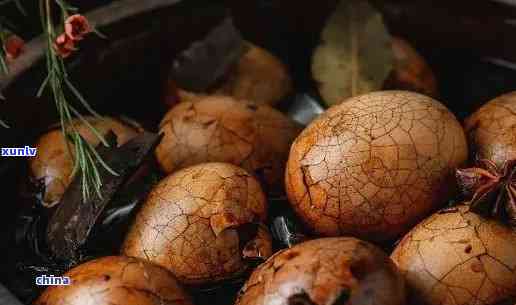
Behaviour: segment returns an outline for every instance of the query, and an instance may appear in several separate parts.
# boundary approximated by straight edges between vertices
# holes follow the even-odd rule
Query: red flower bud
[[[20,56],[23,52],[25,44],[24,40],[19,37],[19,36],[12,34],[5,39],[4,44],[4,50],[6,54],[6,59],[9,60],[13,60]]]
[[[75,14],[67,18],[65,22],[65,27],[64,25],[66,35],[72,40],[77,41],[82,40],[86,34],[91,33],[92,29],[88,21],[84,16],[79,14]]]
[[[75,49],[75,42],[71,39],[64,33],[57,37],[54,43],[54,48],[58,55],[62,57],[63,58],[65,58],[71,55],[71,54]]]

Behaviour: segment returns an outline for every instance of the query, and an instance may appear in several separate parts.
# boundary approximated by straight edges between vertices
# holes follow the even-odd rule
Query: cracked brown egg
[[[512,298],[513,303],[516,295],[516,232],[510,228],[496,221],[483,218],[473,212],[469,212],[467,206],[458,206],[457,208],[447,209],[437,213],[425,220],[408,233],[395,249],[391,257],[404,275],[413,298],[417,301],[413,304],[439,305],[495,304]]]
[[[187,102],[178,104],[167,113],[160,124],[160,131],[165,135],[156,150],[157,159],[163,170],[168,173],[189,166],[205,162],[226,162],[240,166],[261,179],[269,189],[279,189],[283,184],[284,169],[290,146],[300,129],[297,124],[278,111],[266,105],[258,105],[244,101],[238,101],[230,97],[210,96],[196,102]]]
[[[167,103],[173,105],[177,99],[181,102],[195,102],[207,95],[218,95],[231,96],[238,100],[248,100],[260,104],[275,105],[292,91],[292,80],[285,65],[275,56],[266,50],[251,43],[247,43],[247,50],[236,63],[227,73],[224,79],[219,82],[219,84],[207,92],[190,92],[176,87],[172,84],[169,85],[167,96]]]
[[[371,244],[354,238],[325,238],[313,240],[299,244],[289,249],[278,252],[255,270],[240,292],[235,305],[333,305],[356,304],[387,305],[400,305],[405,304],[405,286],[403,278],[393,263],[383,251]]]
[[[34,305],[86,305],[90,304],[101,305],[191,305],[190,297],[182,289],[173,275],[165,269],[139,259],[117,256],[110,256],[97,259],[84,263],[72,269],[65,274],[71,281],[70,285],[60,286],[51,286],[45,290],[41,296],[35,301]]]
[[[392,47],[394,58],[394,68],[385,81],[383,85],[383,89],[395,89],[413,91],[421,93],[429,96],[436,97],[439,95],[435,75],[426,61],[406,40],[398,37],[392,37]]]
[[[505,161],[509,160],[516,159],[516,92],[512,92],[494,99],[483,106],[472,115],[465,120],[465,128],[468,138],[471,150],[475,157],[479,159],[487,159],[495,162],[498,166],[502,166]]]
[[[58,126],[39,137],[35,145],[37,149],[37,156],[29,159],[30,176],[41,191],[41,203],[47,207],[51,207],[57,204],[60,200],[66,189],[73,179],[71,175],[73,170],[73,160],[68,152],[67,144],[62,135],[61,128]],[[100,132],[98,133],[105,135],[111,130],[117,137],[117,144],[122,145],[137,135],[142,129],[134,123],[129,121],[123,121],[109,117],[100,118],[88,117],[88,122]],[[84,139],[94,146],[98,145],[100,141],[89,128],[82,122],[78,120],[74,121],[75,127]]]
[[[307,226],[318,234],[330,236],[343,235],[353,235],[366,240],[383,241],[392,239],[406,232],[420,220],[436,209],[445,204],[454,188],[454,170],[467,160],[467,145],[462,127],[451,112],[435,100],[420,94],[402,91],[381,91],[350,98],[331,108],[308,126],[292,144],[286,171],[286,187],[289,200],[294,209]]]
[[[180,170],[161,181],[151,192],[147,200],[137,215],[122,248],[122,252],[126,255],[143,258],[165,267],[174,273],[179,280],[188,284],[207,284],[236,277],[248,269],[251,261],[266,259],[271,255],[271,237],[262,222],[266,220],[267,210],[266,198],[255,178],[239,167],[224,163],[205,163]]]

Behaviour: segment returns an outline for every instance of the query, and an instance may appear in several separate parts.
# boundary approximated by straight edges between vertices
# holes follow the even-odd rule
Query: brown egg
[[[110,256],[97,259],[84,263],[68,271],[65,275],[71,279],[71,284],[64,286],[51,286],[45,290],[41,296],[35,301],[34,305],[149,305],[192,305],[190,298],[179,285],[174,276],[163,268],[138,259],[118,256]]]
[[[68,152],[67,145],[63,137],[60,127],[56,127],[39,138],[36,143],[37,153],[36,157],[30,158],[29,163],[31,179],[41,184],[43,188],[41,196],[43,206],[51,207],[57,204],[60,200],[66,189],[72,180],[73,161]],[[106,117],[103,119],[88,117],[88,122],[99,131],[99,133],[105,135],[111,130],[117,135],[117,144],[122,145],[137,135],[142,129],[131,122],[123,122],[114,118]],[[74,123],[79,132],[84,139],[94,146],[98,145],[100,141],[86,125],[77,119]],[[73,152],[73,145],[70,145]]]
[[[439,95],[436,78],[433,72],[423,57],[404,39],[397,37],[392,37],[392,47],[394,58],[394,68],[384,83],[384,89],[392,89],[405,90],[417,92],[430,96],[435,97]]]
[[[278,111],[266,105],[257,105],[244,101],[238,101],[229,97],[211,96],[194,103],[188,102],[179,104],[170,110],[165,116],[160,125],[160,131],[165,135],[156,150],[157,159],[163,170],[168,173],[189,166],[206,162],[226,162],[240,166],[263,179],[267,186],[274,189],[279,188],[284,174],[284,168],[288,155],[290,145],[299,131],[299,127],[284,115]]]
[[[472,154],[477,158],[482,159],[488,159],[494,162],[501,167],[505,161],[516,159],[516,92],[512,92],[501,96],[492,100],[483,106],[472,115],[465,120],[465,128]]]
[[[143,258],[165,267],[174,273],[180,281],[189,284],[205,284],[238,276],[248,268],[247,260],[264,259],[271,255],[271,239],[267,230],[261,223],[266,220],[267,210],[266,199],[257,181],[241,168],[225,163],[205,163],[178,171],[161,181],[151,192],[147,200],[137,215],[122,248],[122,252],[126,255]]]
[[[298,137],[292,145],[286,171],[286,187],[289,200],[296,212],[309,228],[322,235],[333,236],[350,234],[367,240],[383,241],[392,239],[406,232],[420,220],[436,209],[445,204],[454,188],[454,169],[467,160],[467,150],[465,137],[461,126],[452,113],[437,101],[420,94],[402,91],[381,91],[351,98],[331,108],[310,124]]]
[[[278,252],[255,270],[239,294],[236,305],[328,305],[361,304],[405,305],[405,287],[403,279],[396,267],[386,254],[372,244],[352,238],[324,238],[309,241],[297,245],[292,248]]]
[[[491,305],[507,299],[516,296],[516,232],[496,221],[486,219],[468,211],[467,206],[460,206],[456,208],[444,210],[433,215],[418,225],[407,234],[395,249],[391,257],[404,275],[413,298],[418,301],[413,304],[442,305],[455,305],[478,304]]]
[[[292,91],[292,81],[285,65],[277,58],[266,50],[248,42],[248,49],[231,69],[223,80],[214,88],[206,92],[190,92],[176,87],[172,81],[167,89],[166,100],[168,105],[173,105],[177,102],[177,98],[181,102],[195,102],[207,95],[220,95],[231,96],[238,100],[248,100],[260,104],[275,105]]]

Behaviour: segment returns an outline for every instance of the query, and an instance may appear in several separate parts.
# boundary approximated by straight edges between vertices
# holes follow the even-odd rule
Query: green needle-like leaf
[[[103,119],[90,105],[79,91],[68,78],[68,73],[63,60],[52,46],[57,35],[57,31],[62,31],[62,26],[57,27],[52,23],[51,8],[51,4],[57,4],[61,10],[61,19],[65,19],[70,13],[75,12],[76,9],[63,0],[40,0],[41,21],[44,29],[44,34],[47,39],[47,50],[46,54],[47,70],[47,75],[36,94],[40,97],[46,88],[50,88],[60,119],[63,134],[67,140],[68,150],[74,162],[72,173],[73,177],[77,175],[81,180],[82,194],[85,201],[93,194],[100,196],[101,192],[102,182],[99,172],[99,165],[112,174],[117,176],[117,173],[107,165],[92,145],[85,140],[80,134],[76,125],[79,123],[87,127],[99,140],[104,146],[109,146],[103,135],[92,125],[90,121],[81,114],[68,100],[65,91],[69,90],[73,99],[77,100],[87,112],[95,117]]]
[[[9,126],[2,120],[0,120],[0,126],[1,126],[5,128],[9,128]]]

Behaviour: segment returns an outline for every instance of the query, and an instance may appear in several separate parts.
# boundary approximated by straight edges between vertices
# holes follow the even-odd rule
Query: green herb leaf
[[[58,26],[54,25],[52,15],[52,4],[57,4],[61,10],[61,19],[63,19],[76,9],[63,0],[40,0],[40,7],[41,21],[47,42],[46,62],[47,64],[47,75],[40,87],[37,93],[40,97],[46,87],[50,89],[59,115],[63,135],[67,140],[68,151],[74,162],[74,166],[71,175],[80,177],[81,191],[84,201],[88,200],[92,194],[101,195],[101,189],[103,182],[99,173],[99,166],[104,167],[111,175],[117,175],[117,173],[107,165],[92,145],[82,138],[76,126],[77,122],[75,119],[89,128],[93,133],[105,146],[110,146],[103,136],[69,101],[65,92],[67,90],[72,93],[72,97],[79,101],[80,103],[87,111],[95,116],[100,117],[93,109],[74,85],[69,81],[67,70],[63,60],[57,53],[53,46],[55,40],[58,32],[62,31],[62,25]]]

